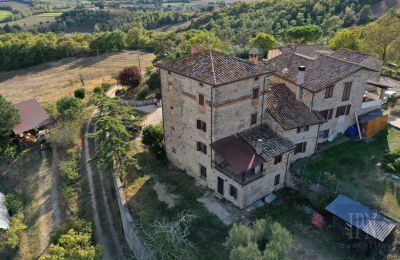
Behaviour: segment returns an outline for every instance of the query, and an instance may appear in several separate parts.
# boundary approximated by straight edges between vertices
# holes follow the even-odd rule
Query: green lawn
[[[0,21],[1,21],[11,16],[12,14],[12,12],[7,10],[0,10]]]
[[[381,166],[382,159],[384,154],[389,151],[395,151],[400,149],[400,131],[390,128],[376,136],[372,142],[366,143],[360,141],[352,142],[347,142],[334,147],[308,158],[297,161],[291,167],[292,172],[307,177],[315,182],[321,181],[320,183],[339,193],[342,193],[367,205],[378,208],[386,214],[400,221],[400,193],[396,190],[400,187],[400,183],[392,180],[389,174],[384,171]]]
[[[50,12],[46,13],[41,13],[36,16],[43,17],[56,17],[62,15],[62,13],[56,12]]]

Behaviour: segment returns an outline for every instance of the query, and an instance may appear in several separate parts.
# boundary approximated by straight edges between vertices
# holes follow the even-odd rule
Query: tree
[[[22,207],[23,205],[21,200],[17,195],[13,193],[10,193],[5,196],[5,203],[7,207],[8,211],[11,216],[16,214]]]
[[[252,259],[259,260],[269,260],[286,259],[289,251],[293,244],[293,240],[291,234],[277,222],[273,222],[270,217],[265,217],[267,218],[257,220],[252,225],[234,224],[229,232],[227,242],[226,240],[225,245],[230,251],[230,260],[248,260]]]
[[[146,70],[146,74],[147,78],[145,83],[147,84],[150,90],[154,90],[162,88],[161,87],[161,81],[160,70],[158,69],[151,69],[147,71]]]
[[[359,27],[351,27],[353,28],[349,28],[338,31],[334,36],[330,39],[328,44],[331,49],[336,51],[337,50],[341,48],[345,48],[357,51],[360,49],[361,43],[361,31]]]
[[[4,97],[0,95],[0,155],[1,155],[9,144],[11,139],[11,135],[13,127],[20,122],[20,118],[18,110],[13,106],[11,102],[7,101]]]
[[[262,33],[258,33],[254,39],[253,37],[250,41],[250,45],[256,46],[262,49],[264,53],[270,49],[275,48],[278,44],[278,43],[273,36],[267,33],[266,33],[260,32]]]
[[[400,51],[400,19],[397,13],[391,11],[381,17],[376,21],[368,24],[363,31],[362,35],[363,43],[362,50],[384,61],[388,61],[388,55],[393,54]]]
[[[20,236],[22,231],[27,229],[28,227],[22,221],[18,215],[14,215],[14,216],[10,218],[10,220],[11,224],[9,229],[5,231],[4,236],[6,239],[6,243],[10,248],[14,249],[18,248],[20,241]]]
[[[372,15],[371,10],[369,5],[365,5],[360,11],[360,15],[358,23],[361,24],[365,24],[371,21],[371,19]]]
[[[85,97],[86,92],[84,88],[79,88],[74,91],[74,95],[75,97],[80,99],[84,99]]]
[[[115,171],[120,177],[124,177],[126,172],[127,167],[136,165],[136,160],[135,160],[129,156],[130,146],[127,141],[130,135],[126,130],[123,124],[117,119],[110,116],[106,116],[99,118],[96,122],[96,132],[92,136],[96,138],[97,143],[96,148],[97,155],[96,159],[99,165],[103,168],[110,171]]]
[[[117,78],[119,84],[127,86],[134,88],[138,86],[141,82],[142,80],[142,76],[138,68],[136,67],[126,67],[120,72]]]
[[[82,115],[84,109],[84,105],[82,101],[75,97],[66,96],[68,97],[64,97],[57,101],[57,108],[58,112],[62,119],[70,120],[74,120],[78,118]]]
[[[301,26],[291,27],[282,31],[283,35],[289,40],[294,40],[306,43],[309,42],[317,40],[322,34],[322,30],[320,26],[314,25],[304,25],[306,26]]]
[[[164,150],[163,143],[164,136],[163,129],[161,125],[148,125],[143,129],[142,134],[142,141],[145,146],[147,146],[150,151],[158,158],[163,158],[164,154]]]

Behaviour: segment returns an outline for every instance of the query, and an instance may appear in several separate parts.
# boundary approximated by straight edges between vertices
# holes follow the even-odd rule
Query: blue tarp
[[[391,233],[398,223],[394,220],[356,201],[351,199],[344,195],[338,195],[325,209],[329,212],[348,223],[371,236],[383,242],[387,236]]]

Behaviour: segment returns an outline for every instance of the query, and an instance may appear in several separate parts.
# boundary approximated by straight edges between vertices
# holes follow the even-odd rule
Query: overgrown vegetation
[[[162,125],[148,125],[143,129],[142,134],[142,141],[143,143],[149,150],[151,152],[159,159],[161,159],[165,156],[164,145],[163,147],[164,135]]]
[[[0,158],[4,157],[4,159],[9,160],[14,158],[16,152],[14,144],[12,142],[12,130],[15,125],[20,122],[20,118],[18,110],[13,106],[11,102],[7,101],[4,97],[0,95]]]

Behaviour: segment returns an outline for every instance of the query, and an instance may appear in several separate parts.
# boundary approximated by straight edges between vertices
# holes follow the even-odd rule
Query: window
[[[343,92],[342,101],[346,101],[349,100],[351,90],[352,82],[348,82],[344,84],[344,90]]]
[[[258,99],[259,95],[259,88],[254,88],[252,94],[252,99]]]
[[[275,176],[274,185],[275,186],[279,185],[280,181],[280,174],[278,174]]]
[[[207,146],[203,143],[201,142],[197,142],[197,151],[201,151],[202,153],[207,154]]]
[[[276,156],[274,159],[274,165],[278,164],[278,163],[282,162],[282,155],[278,155],[280,156]]]
[[[199,94],[199,100],[198,98],[199,105],[204,106],[204,96],[205,95]]]
[[[319,132],[319,137],[322,138],[328,138],[329,134],[329,129],[325,130],[323,130]]]
[[[333,96],[333,92],[334,86],[330,86],[326,88],[325,97],[326,98],[331,98]]]
[[[205,133],[206,131],[206,124],[205,122],[201,120],[197,120],[197,129],[200,129],[204,131]]]
[[[333,113],[333,108],[331,109],[324,110],[319,112],[322,117],[327,120],[332,119]]]
[[[302,127],[298,127],[297,129],[297,133],[300,133],[305,132],[309,130],[309,126],[306,126]]]
[[[254,113],[252,114],[251,115],[251,125],[253,125],[257,123],[257,117],[258,113]]]
[[[235,187],[231,185],[230,186],[230,196],[231,196],[235,199],[237,199],[237,191],[236,187]]]
[[[345,105],[347,106],[342,106],[337,108],[336,114],[336,118],[337,117],[345,115],[348,115],[350,113],[351,105]]]
[[[294,152],[295,155],[299,153],[303,153],[307,150],[306,149],[307,142],[304,142],[296,144]]]
[[[207,178],[207,171],[206,167],[200,164],[199,167],[200,165],[200,178],[205,179]]]

